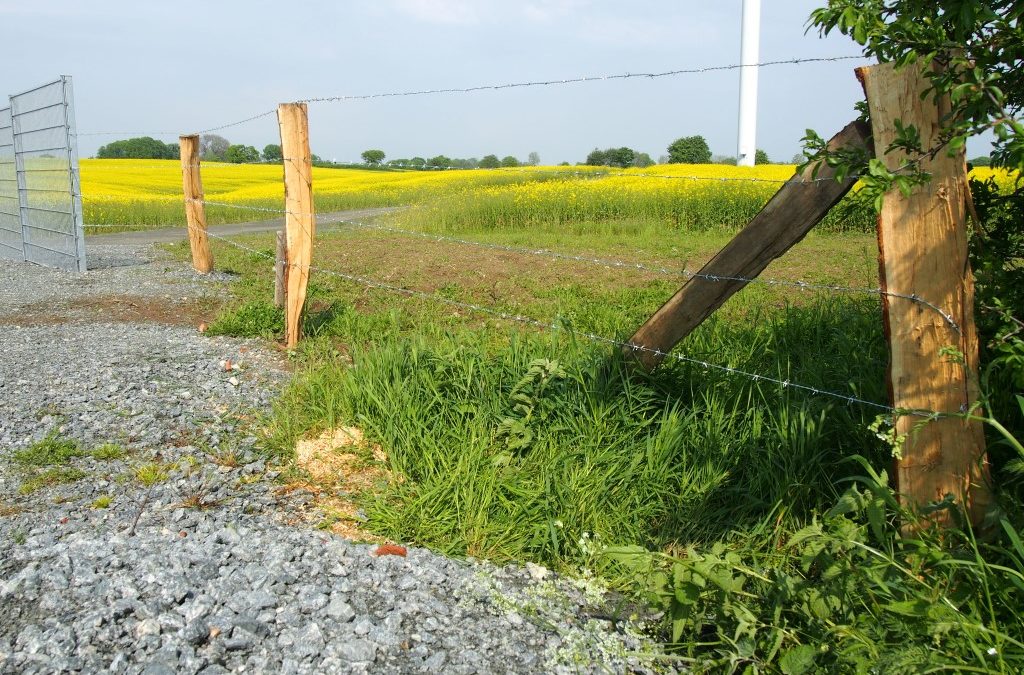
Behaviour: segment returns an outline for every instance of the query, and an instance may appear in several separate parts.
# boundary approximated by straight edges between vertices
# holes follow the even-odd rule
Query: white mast
[[[739,120],[737,154],[737,164],[741,166],[753,166],[755,162],[758,73],[758,67],[751,65],[759,62],[760,0],[743,0],[742,11],[741,61],[740,75]]]

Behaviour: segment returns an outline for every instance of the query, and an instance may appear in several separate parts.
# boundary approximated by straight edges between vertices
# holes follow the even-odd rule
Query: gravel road
[[[406,555],[376,555],[376,546],[352,542],[315,528],[317,517],[310,492],[281,490],[280,468],[265,461],[249,428],[288,379],[287,364],[274,347],[257,341],[206,337],[195,328],[228,292],[226,275],[200,276],[145,244],[89,244],[90,272],[77,274],[0,261],[0,673],[100,672],[127,673],[421,673],[652,672],[674,668],[628,619],[616,617],[615,602],[589,583],[557,578],[543,569],[451,559],[411,547]],[[46,438],[74,439],[76,444],[47,466],[38,450]]]

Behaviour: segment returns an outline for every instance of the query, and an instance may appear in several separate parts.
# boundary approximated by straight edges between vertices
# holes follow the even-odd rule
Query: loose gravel
[[[123,315],[82,301],[130,294],[135,304],[166,306],[224,297],[230,276],[201,276],[148,246],[90,246],[91,271],[83,275],[0,261],[0,673],[98,672],[129,673],[439,673],[654,672],[674,667],[629,619],[616,616],[611,598],[590,582],[557,578],[540,567],[497,567],[484,562],[451,559],[411,547],[406,555],[375,555],[376,546],[350,542],[311,525],[312,494],[282,489],[278,468],[262,455],[250,430],[288,378],[287,363],[276,349],[257,341],[208,337],[164,312],[138,312],[156,319],[123,321]],[[33,452],[49,439],[73,439],[70,456],[45,466]]]

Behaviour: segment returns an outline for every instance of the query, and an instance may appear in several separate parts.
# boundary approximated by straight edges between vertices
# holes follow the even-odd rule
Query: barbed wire
[[[867,58],[862,55],[844,55],[846,56],[797,58],[768,61],[748,64],[734,64],[678,69],[659,72],[637,73],[624,73],[495,84],[367,94],[314,97],[296,100],[297,103],[319,103],[430,95],[435,94],[458,94],[492,90],[492,91],[521,88],[575,84],[591,82],[623,80],[640,78],[655,79],[690,74],[699,74],[755,67],[760,68],[782,65],[834,62]],[[193,132],[193,134],[205,134],[237,126],[276,114],[276,108],[235,121]],[[79,136],[120,135],[126,133],[145,135],[188,135],[171,132],[131,132],[86,131],[75,133]]]
[[[519,314],[514,314],[476,304],[451,299],[441,295],[398,286],[356,275],[309,265],[292,264],[292,268],[318,272],[377,289],[437,302],[469,311],[489,315],[506,321],[519,323],[546,330],[558,331],[563,330],[575,336],[580,336],[593,342],[630,350],[634,353],[642,352],[699,366],[707,370],[715,370],[735,376],[745,377],[755,382],[765,382],[822,396],[842,400],[849,404],[859,404],[894,414],[906,414],[928,417],[936,417],[944,414],[933,411],[915,410],[903,410],[873,401],[769,376],[753,373],[727,365],[717,364],[675,352],[668,352],[576,329],[569,325],[550,322]],[[268,260],[274,261],[274,257],[265,252],[213,233],[207,233],[213,238]]]
[[[850,55],[846,56],[799,58],[761,62],[748,64],[734,64],[681,69],[647,73],[626,73],[507,83],[499,84],[417,90],[355,95],[344,95],[317,97],[302,99],[296,102],[306,103],[336,102],[382,98],[416,96],[435,94],[458,94],[482,91],[572,84],[601,81],[622,80],[637,78],[653,79],[688,74],[698,74],[719,71],[726,71],[749,67],[760,68],[779,65],[837,61],[867,58],[862,55]]]
[[[878,287],[857,287],[775,279],[760,277],[749,278],[734,276],[706,274],[685,269],[674,270],[666,267],[654,266],[643,263],[562,253],[545,249],[535,249],[482,242],[383,225],[377,223],[351,220],[333,220],[330,224],[342,224],[355,227],[377,230],[405,236],[411,236],[444,243],[451,243],[525,255],[537,256],[596,265],[614,269],[624,269],[717,282],[737,282],[796,288],[800,290],[813,290],[852,294],[861,294],[882,296],[914,302],[935,311],[958,335],[962,331],[952,316],[934,304],[916,294],[907,294],[885,290]]]
[[[959,324],[952,316],[933,303],[914,293],[909,294],[886,290],[879,287],[857,287],[759,277],[745,277],[707,274],[684,269],[674,270],[669,268],[632,261],[593,257],[547,250],[488,243],[368,222],[348,219],[330,220],[328,224],[349,226],[430,240],[440,243],[450,243],[523,255],[528,255],[601,266],[606,268],[632,270],[689,279],[695,278],[715,282],[737,282],[778,287],[789,287],[804,291],[825,291],[837,293],[870,295],[904,300],[918,304],[937,313],[950,328],[959,335],[961,331]],[[279,215],[291,215],[301,218],[317,215],[274,208],[198,199],[183,199],[187,203],[195,203]],[[118,225],[89,225],[85,227],[110,228],[125,227]],[[122,199],[122,195],[107,197]]]

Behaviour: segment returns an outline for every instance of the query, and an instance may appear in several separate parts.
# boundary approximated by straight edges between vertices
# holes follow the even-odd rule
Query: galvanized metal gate
[[[73,91],[71,77],[63,76],[58,80],[10,97],[10,108],[0,111],[0,256],[69,270],[86,271],[86,266],[77,145],[74,129]]]

